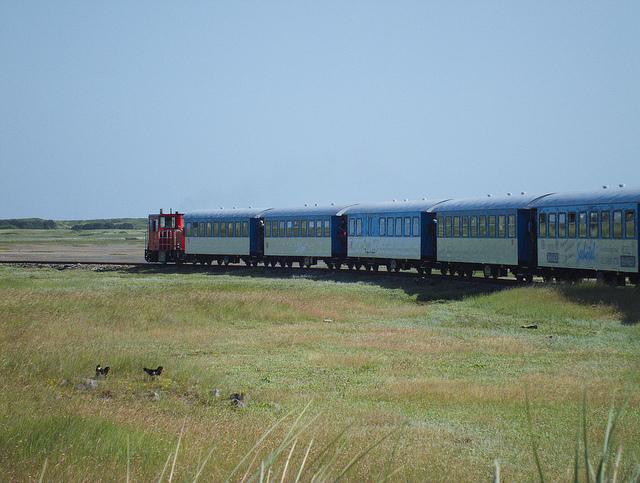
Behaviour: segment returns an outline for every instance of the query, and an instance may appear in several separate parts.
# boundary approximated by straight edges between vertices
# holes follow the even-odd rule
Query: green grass
[[[46,230],[16,229],[0,229],[0,251],[4,245],[8,248],[18,244],[38,244],[42,243],[53,244],[94,244],[98,245],[105,243],[129,242],[131,240],[144,240],[145,231],[140,229],[128,230],[72,230],[64,228]]]
[[[267,429],[291,410],[296,414],[311,401],[307,413],[318,418],[297,436],[297,447],[291,457],[291,468],[298,468],[312,438],[308,470],[317,472],[319,452],[344,430],[327,461],[342,469],[368,445],[391,434],[351,466],[346,476],[352,480],[370,479],[399,468],[394,478],[460,481],[490,479],[497,459],[503,480],[534,481],[537,475],[525,413],[525,391],[529,396],[533,429],[540,438],[539,454],[547,481],[571,479],[577,429],[581,423],[583,387],[588,391],[588,440],[595,455],[601,446],[610,406],[627,399],[628,406],[615,434],[623,446],[622,470],[630,470],[640,459],[640,295],[635,288],[605,288],[592,285],[501,289],[496,286],[442,280],[417,286],[413,280],[346,275],[268,276],[260,269],[220,275],[204,271],[164,272],[153,268],[107,272],[0,267],[0,383],[4,389],[0,394],[0,480],[37,478],[47,458],[46,478],[122,480],[126,477],[128,440],[132,478],[139,480],[157,479],[185,424],[175,475],[179,479],[191,479],[211,448],[215,448],[203,471],[201,480],[225,479]],[[110,365],[113,373],[94,391],[78,391],[74,386],[99,363]],[[288,425],[282,424],[259,447],[258,463],[285,439]],[[225,397],[240,390],[250,395],[248,408],[234,410]],[[166,368],[161,378],[150,382],[140,369],[161,364]],[[280,472],[291,446],[278,453]],[[219,387],[224,398],[214,398],[209,390]],[[148,397],[155,390],[161,394],[159,402]],[[520,328],[537,322],[537,331]]]

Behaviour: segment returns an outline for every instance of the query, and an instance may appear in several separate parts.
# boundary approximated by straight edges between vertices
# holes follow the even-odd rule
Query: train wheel
[[[353,271],[354,269],[354,264],[352,263],[348,263],[347,266],[349,271]]]
[[[491,266],[487,265],[486,264],[483,268],[483,274],[485,279],[487,279],[491,277],[493,272]]]
[[[374,263],[372,267],[374,272],[378,272],[379,270],[379,265]]]

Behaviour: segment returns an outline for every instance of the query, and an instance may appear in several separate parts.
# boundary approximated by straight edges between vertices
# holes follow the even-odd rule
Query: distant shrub
[[[109,230],[118,229],[123,230],[134,229],[134,225],[131,223],[124,223],[102,222],[90,222],[88,223],[72,225],[71,230]]]
[[[53,229],[57,228],[56,222],[52,220],[48,220],[37,218],[28,218],[24,219],[8,219],[0,220],[0,229]]]

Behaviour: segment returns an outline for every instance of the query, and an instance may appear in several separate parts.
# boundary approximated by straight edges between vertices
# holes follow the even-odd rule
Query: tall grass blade
[[[328,452],[353,425],[351,424],[338,433],[331,441],[329,441],[319,453],[311,462],[309,465],[312,469],[316,464],[322,464]]]
[[[600,483],[604,481],[605,478],[606,464],[609,457],[609,443],[615,421],[615,413],[612,407],[609,413],[607,424],[604,437],[603,446],[601,455],[597,470],[597,479],[596,481]]]
[[[573,479],[574,483],[579,483],[579,461],[580,439],[580,424],[578,424],[578,430],[576,434],[576,440],[574,456],[574,474]]]
[[[127,437],[127,465],[126,482],[129,483],[130,481],[130,439],[128,434]]]
[[[493,483],[499,483],[501,482],[500,469],[500,465],[498,459],[494,460],[494,470]]]
[[[171,469],[168,480],[169,483],[171,483],[173,480],[177,458],[182,439],[184,432],[185,425],[183,424],[178,440],[172,464]]]
[[[193,481],[193,483],[197,483],[198,480],[208,461],[212,455],[215,449],[215,446],[211,448],[211,449],[199,467]]]
[[[298,439],[295,439],[293,443],[290,451],[286,460],[281,478],[280,483],[284,483],[289,464],[292,455],[295,448],[297,444]]]
[[[615,460],[613,473],[612,476],[612,483],[616,483],[617,481],[617,477],[619,469],[620,462],[621,460],[622,450],[622,446],[619,446],[617,452]]]
[[[582,417],[583,443],[584,450],[585,470],[585,481],[589,483],[593,480],[595,480],[595,475],[589,459],[588,440],[587,432],[586,409],[586,387],[583,392]]]
[[[299,469],[294,483],[298,483],[299,482],[302,475],[305,464],[314,441],[312,438],[307,448]]]
[[[397,436],[394,443],[392,451],[386,461],[383,471],[383,477],[380,481],[388,481],[390,476],[389,473],[391,470],[391,463],[395,458],[399,444],[401,436],[402,436],[402,431],[398,431]],[[400,428],[404,430],[407,426],[407,422],[405,421]]]
[[[48,462],[48,458],[45,458],[39,479],[39,483],[43,483],[44,479],[44,476],[47,468]]]
[[[393,433],[393,431],[383,436],[363,450],[355,456],[352,459],[338,475],[335,479],[336,483],[338,481],[359,461],[376,447],[381,444],[384,440],[388,439]]]
[[[161,482],[163,479],[167,469],[170,460],[173,455],[173,453],[169,453],[169,454],[166,460],[161,473],[157,481],[157,483],[161,483]]]
[[[544,477],[539,457],[537,437],[534,436],[533,432],[533,428],[531,416],[530,411],[530,405],[528,396],[528,392],[525,392],[525,405],[528,428],[530,438],[537,470],[539,478],[541,483],[544,483]]]

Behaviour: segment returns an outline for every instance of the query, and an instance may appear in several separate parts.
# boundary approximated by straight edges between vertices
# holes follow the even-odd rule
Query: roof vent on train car
[[[316,203],[314,203],[314,206],[316,207],[319,205]]]
[[[602,189],[608,189],[608,185],[602,185]]]
[[[519,193],[523,196],[527,194],[526,193],[525,191],[521,191],[521,193]]]
[[[334,206],[334,203],[332,202],[329,204],[332,206]]]
[[[492,194],[487,194],[487,197],[490,197],[488,198],[492,197]]]
[[[392,202],[394,202],[394,203],[398,201],[395,199],[393,199]]]
[[[308,207],[308,204],[306,203],[303,205],[306,207]]]
[[[402,201],[407,202],[409,201],[408,198],[406,198]]]
[[[617,186],[620,188],[624,188],[627,186],[623,183],[621,183]]]
[[[507,192],[506,195],[508,196],[512,196],[512,193],[511,192]]]
[[[426,197],[423,197],[422,200],[425,201],[426,201]]]

